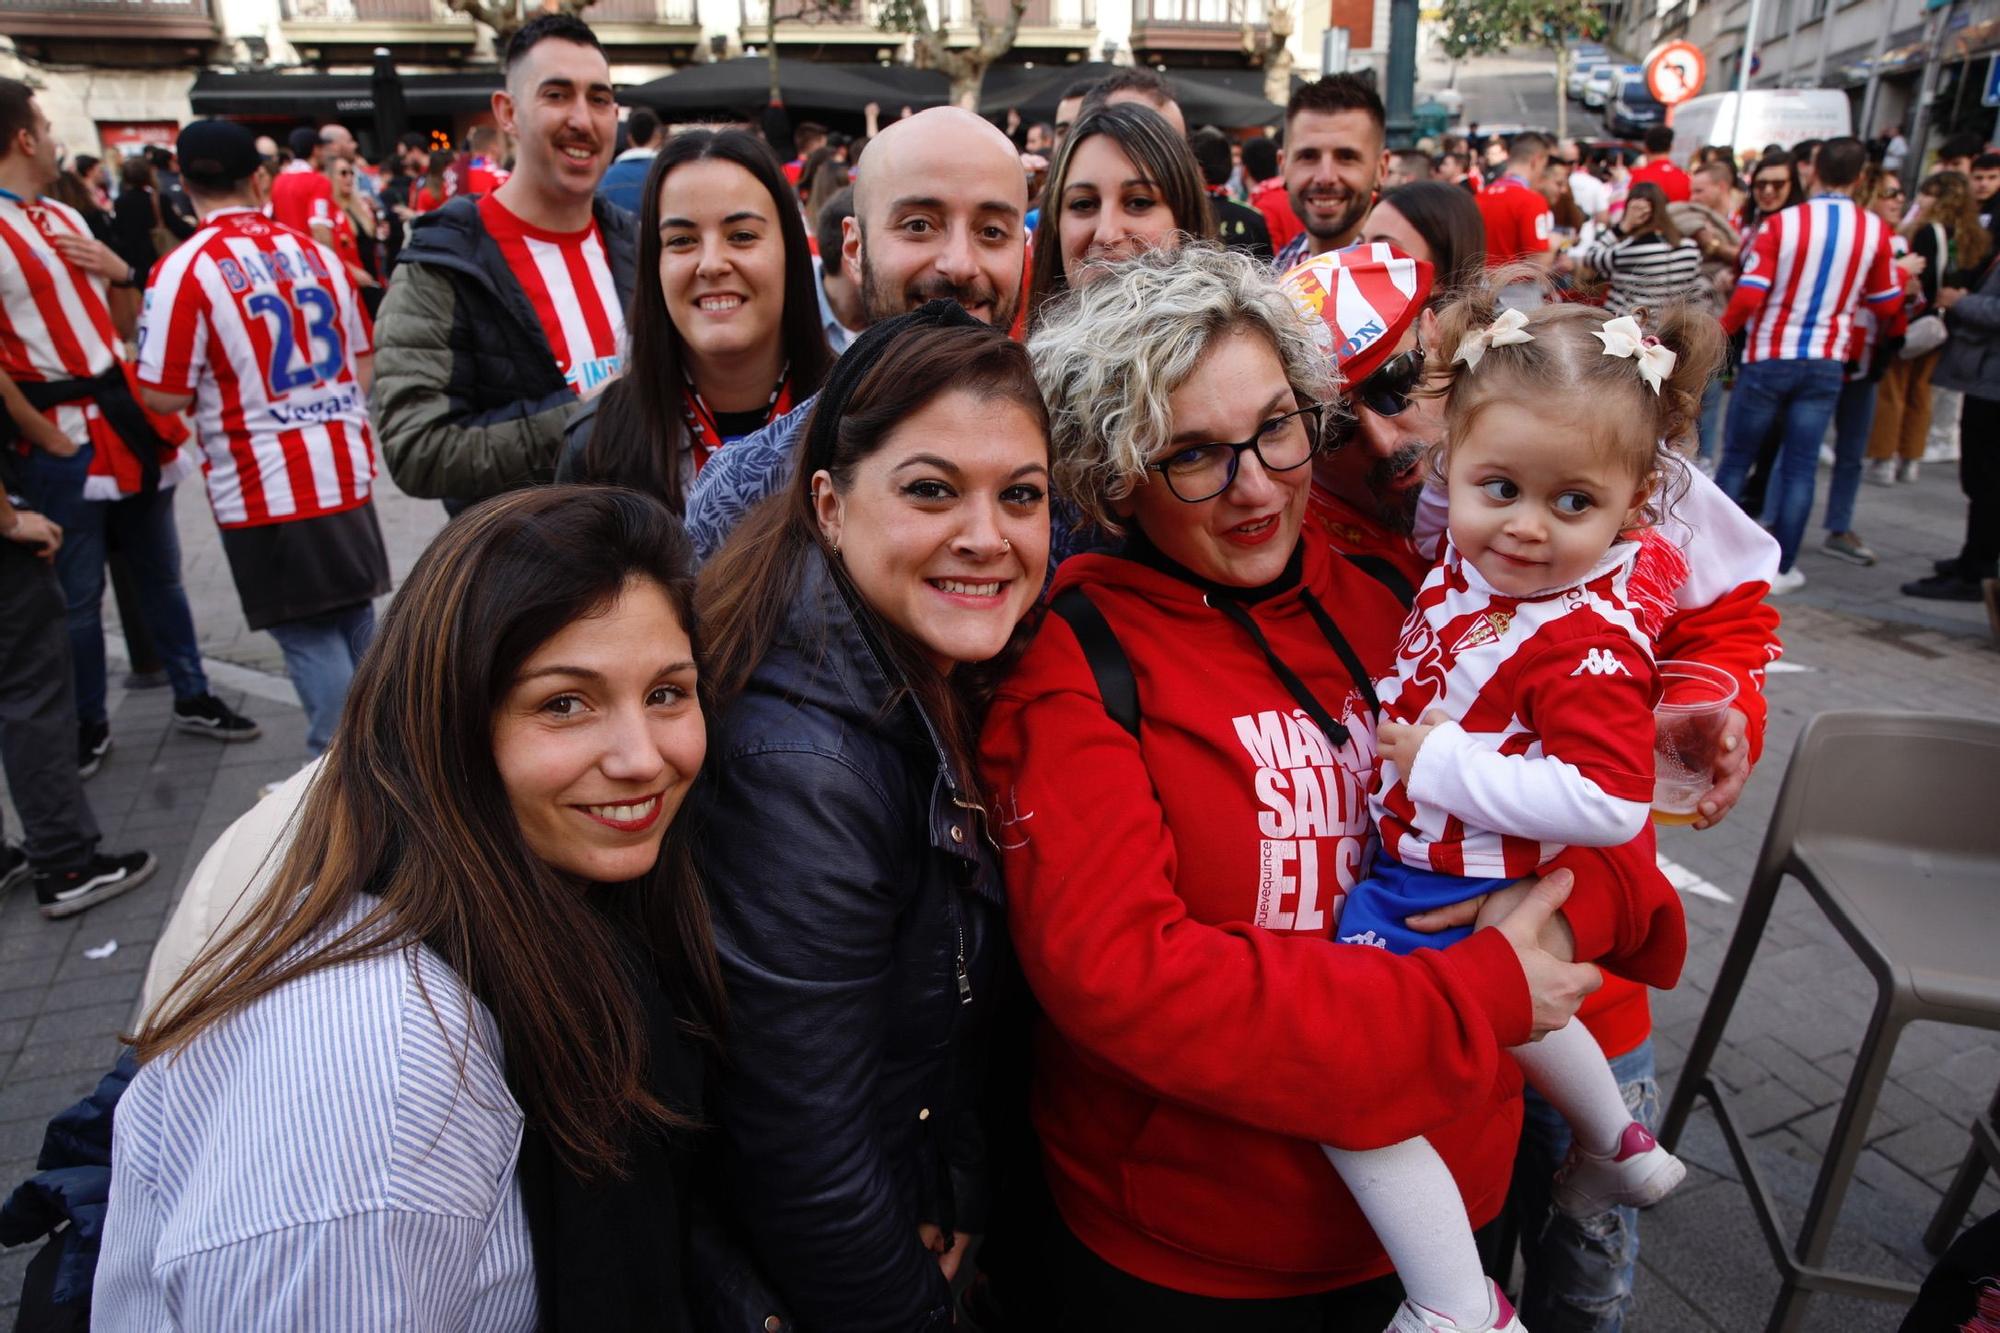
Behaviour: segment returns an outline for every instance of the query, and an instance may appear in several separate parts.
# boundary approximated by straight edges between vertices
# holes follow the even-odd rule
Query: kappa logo
[[[1509,629],[1513,617],[1509,612],[1490,611],[1478,617],[1454,645],[1451,651],[1458,654],[1499,642]]]
[[[1590,649],[1571,673],[1571,677],[1586,675],[1606,676],[1631,674],[1614,653],[1607,649]]]
[[[1384,949],[1388,948],[1388,941],[1371,929],[1358,934],[1342,937],[1340,941],[1344,943],[1365,945]]]

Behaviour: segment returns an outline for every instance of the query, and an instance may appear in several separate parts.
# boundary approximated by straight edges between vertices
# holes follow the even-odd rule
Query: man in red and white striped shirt
[[[387,465],[404,492],[443,499],[448,511],[553,475],[566,428],[589,398],[620,372],[624,310],[635,285],[637,220],[595,194],[616,137],[616,107],[607,58],[589,26],[570,14],[540,14],[509,40],[504,90],[493,95],[496,120],[519,144],[515,172],[488,195],[458,197],[413,222],[380,314],[381,374],[372,396]]]
[[[1855,205],[1850,195],[1867,161],[1865,147],[1855,138],[1827,140],[1816,157],[1820,193],[1805,203],[1773,214],[1759,228],[1744,258],[1733,297],[1721,320],[1730,334],[1748,327],[1743,362],[1730,402],[1717,484],[1733,499],[1738,498],[1762,442],[1776,432],[1780,438],[1779,476],[1784,479],[1775,533],[1780,545],[1780,571],[1771,588],[1774,595],[1792,591],[1806,581],[1794,565],[1813,504],[1819,446],[1833,415],[1843,381],[1844,364],[1854,350],[1854,314],[1863,303],[1899,325],[1901,285],[1892,261],[1890,230],[1879,218]]]
[[[58,177],[57,152],[48,121],[25,84],[0,78],[0,365],[32,405],[50,417],[80,449],[67,459],[34,449],[21,456],[21,486],[28,502],[65,531],[56,566],[66,601],[76,697],[79,772],[93,774],[110,747],[104,639],[100,615],[107,543],[116,542],[138,583],[138,602],[175,692],[174,722],[182,730],[226,740],[255,738],[259,728],[212,697],[181,578],[171,490],[187,465],[172,436],[185,435],[178,423],[149,416],[135,397],[108,310],[108,280],[131,281],[131,270],[67,207],[39,196]]]
[[[308,746],[316,756],[330,743],[354,669],[374,625],[372,599],[389,590],[388,560],[370,499],[376,457],[365,404],[372,359],[371,329],[353,286],[332,249],[257,212],[258,156],[249,130],[212,119],[188,125],[177,144],[185,184],[204,226],[154,270],[141,329],[138,377],[149,405],[163,412],[193,407],[209,495],[248,624],[275,637],[308,717]]]

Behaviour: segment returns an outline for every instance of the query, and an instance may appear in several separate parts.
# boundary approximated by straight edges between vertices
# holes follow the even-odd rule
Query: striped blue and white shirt
[[[116,1110],[111,1197],[95,1284],[93,1326],[100,1329],[281,1330],[532,1330],[539,1316],[528,1228],[515,1172],[523,1118],[502,1077],[495,1024],[436,954],[413,948],[322,970],[282,987],[138,1073]]]

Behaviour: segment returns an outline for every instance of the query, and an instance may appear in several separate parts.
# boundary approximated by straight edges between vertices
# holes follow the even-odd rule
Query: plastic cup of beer
[[[1655,789],[1651,814],[1656,825],[1688,825],[1701,818],[1698,805],[1714,785],[1714,769],[1720,757],[1728,712],[1738,692],[1736,679],[1717,667],[1694,661],[1666,660],[1656,663],[1663,691],[1655,710]]]

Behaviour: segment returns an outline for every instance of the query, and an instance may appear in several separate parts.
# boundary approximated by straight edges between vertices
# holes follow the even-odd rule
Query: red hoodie
[[[1109,716],[1069,624],[1051,615],[993,704],[981,745],[1009,887],[1011,927],[1026,975],[1045,1012],[1032,1107],[1052,1190],[1065,1221],[1094,1252],[1126,1273],[1179,1290],[1226,1298],[1266,1298],[1333,1290],[1389,1271],[1388,1259],[1316,1143],[1368,1149],[1425,1133],[1455,1173],[1476,1225],[1492,1219],[1505,1197],[1520,1124],[1519,1071],[1501,1052],[1529,1034],[1529,995],[1511,945],[1488,929],[1448,949],[1402,956],[1327,943],[1338,899],[1365,871],[1374,848],[1367,808],[1375,748],[1367,707],[1303,601],[1306,588],[1337,621],[1367,670],[1385,675],[1404,613],[1381,584],[1305,540],[1294,585],[1249,607],[1272,648],[1351,735],[1334,744],[1311,723],[1245,630],[1211,606],[1202,588],[1162,568],[1113,555],[1078,555],[1059,568],[1054,590],[1083,586],[1130,656],[1143,720],[1137,741]],[[1580,880],[1566,910],[1582,957],[1606,957],[1650,984],[1672,985],[1686,948],[1678,900],[1654,868],[1650,832],[1622,850],[1565,854]]]

